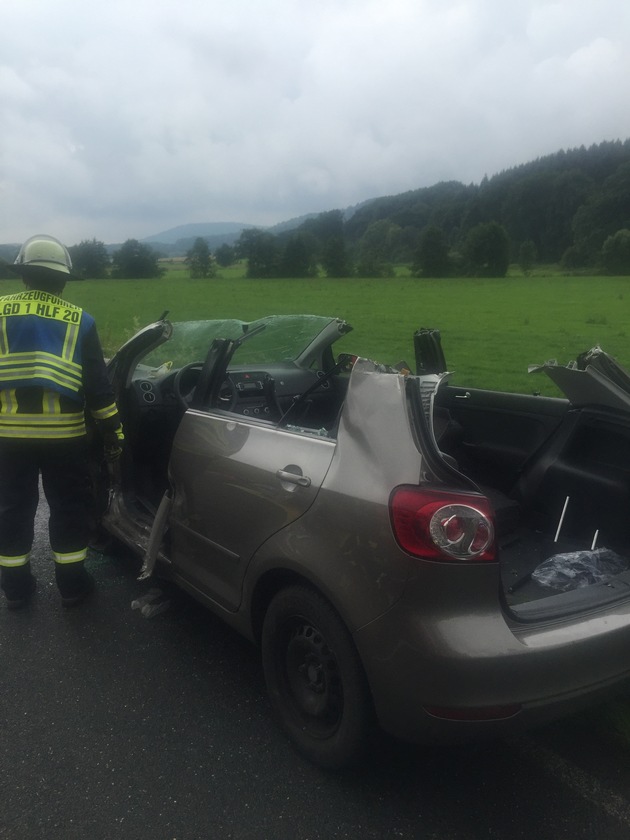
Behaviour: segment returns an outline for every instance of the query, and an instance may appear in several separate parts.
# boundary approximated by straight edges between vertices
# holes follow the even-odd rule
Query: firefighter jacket
[[[122,431],[94,319],[80,308],[44,291],[30,290],[0,298],[0,439],[63,439],[83,437],[86,433],[85,416],[86,408],[104,431],[115,431],[122,439]]]

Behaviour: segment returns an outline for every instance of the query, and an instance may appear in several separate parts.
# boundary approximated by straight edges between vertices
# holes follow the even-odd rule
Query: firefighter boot
[[[30,561],[25,564],[14,567],[1,567],[0,572],[0,586],[5,593],[8,609],[19,609],[25,606],[30,600],[36,588],[36,579],[31,572]]]
[[[63,607],[72,607],[82,602],[95,588],[95,583],[93,577],[84,567],[84,561],[65,564],[55,563],[55,575],[57,586],[61,596]]]

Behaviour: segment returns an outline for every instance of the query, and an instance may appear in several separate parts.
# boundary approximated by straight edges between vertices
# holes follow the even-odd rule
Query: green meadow
[[[336,348],[392,364],[405,360],[414,365],[412,334],[420,327],[439,328],[449,368],[454,372],[453,381],[462,385],[532,393],[558,394],[553,385],[543,374],[527,374],[527,365],[554,358],[563,365],[597,343],[630,368],[630,277],[571,277],[540,270],[527,278],[515,271],[505,279],[460,278],[433,280],[413,278],[404,267],[391,279],[246,280],[243,264],[223,271],[218,279],[192,280],[181,263],[167,263],[165,276],[152,280],[108,280],[67,283],[64,297],[84,307],[95,316],[107,356],[140,327],[159,318],[166,309],[171,320],[230,318],[251,320],[270,314],[307,313],[337,316],[348,321],[355,329],[338,343]],[[5,282],[6,293],[18,290],[19,283]]]

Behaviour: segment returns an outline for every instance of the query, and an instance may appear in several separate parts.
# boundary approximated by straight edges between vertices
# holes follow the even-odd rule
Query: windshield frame
[[[239,366],[292,363],[301,367],[308,366],[323,350],[351,329],[345,322],[328,316],[292,314],[267,316],[250,322],[230,319],[171,322],[172,330],[166,342],[157,347],[151,347],[141,360],[143,368],[158,369],[166,364],[170,368],[177,368],[197,360],[204,360],[215,339],[227,339],[238,343],[234,356],[234,363]],[[242,339],[256,330],[261,332],[240,343]]]

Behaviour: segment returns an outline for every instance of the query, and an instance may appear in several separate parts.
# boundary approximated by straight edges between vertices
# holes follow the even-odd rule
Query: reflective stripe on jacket
[[[102,427],[116,430],[120,425],[111,385],[109,381],[93,318],[80,308],[46,292],[32,290],[0,298],[0,437],[20,439],[66,439],[86,435],[85,407]]]
[[[80,308],[46,292],[32,290],[0,298],[0,380],[3,388],[17,388],[25,386],[39,386],[51,389],[77,400],[82,389],[82,360],[81,356],[82,338],[93,325],[93,318]]]

